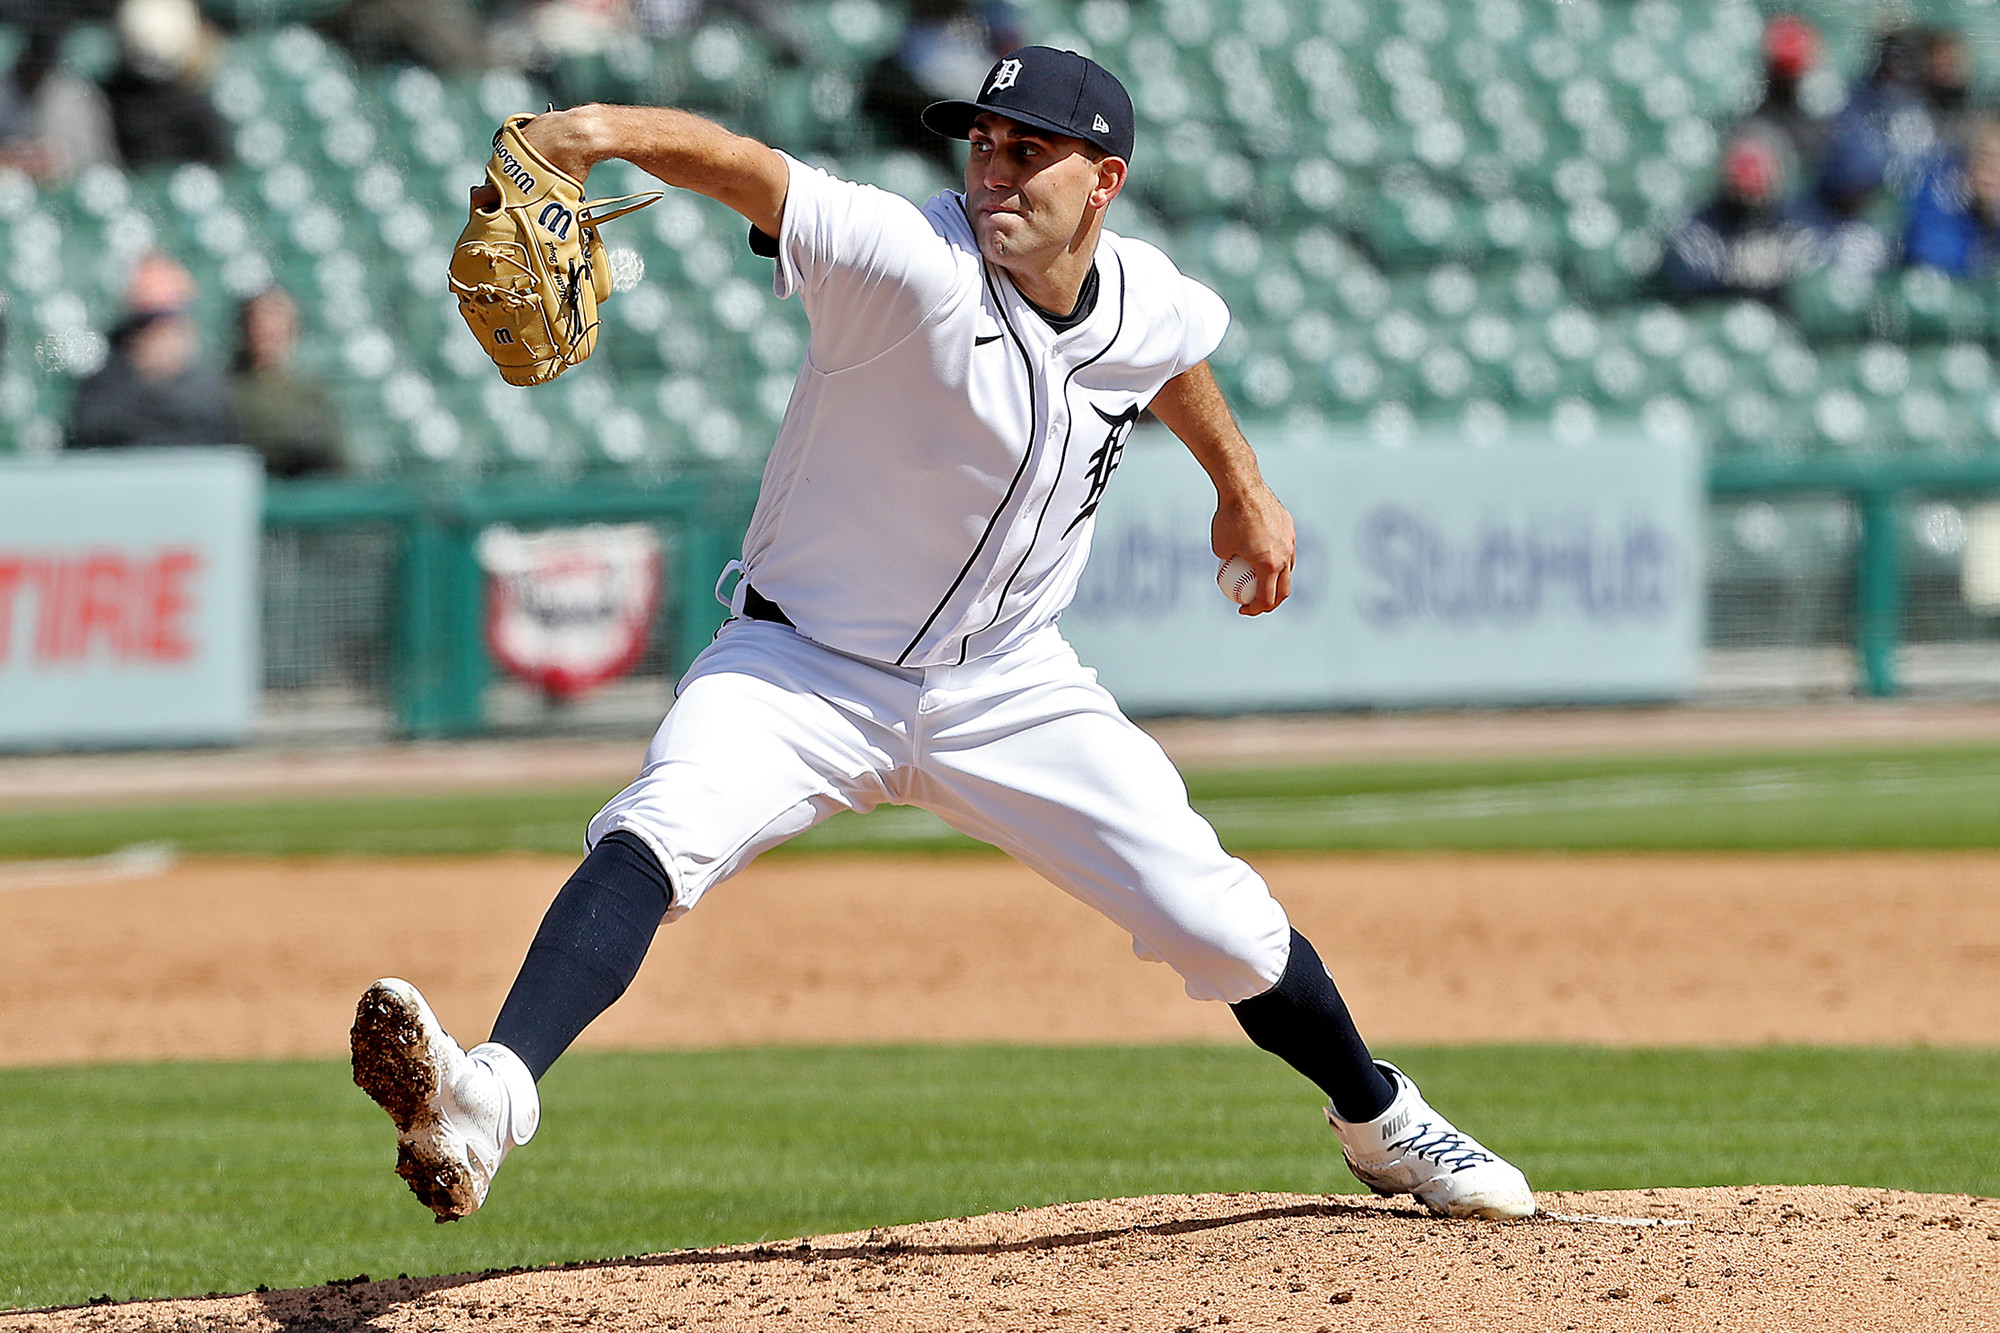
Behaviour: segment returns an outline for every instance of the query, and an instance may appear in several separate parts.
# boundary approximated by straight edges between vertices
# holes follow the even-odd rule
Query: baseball
[[[1224,595],[1237,604],[1247,604],[1256,594],[1257,576],[1252,566],[1240,556],[1232,556],[1220,566],[1217,576],[1217,582]]]

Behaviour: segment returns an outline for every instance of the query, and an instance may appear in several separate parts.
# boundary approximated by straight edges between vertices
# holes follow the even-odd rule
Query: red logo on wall
[[[503,525],[487,528],[478,541],[478,558],[488,577],[487,641],[494,658],[505,669],[559,699],[571,699],[630,671],[644,653],[658,598],[661,563],[659,536],[645,524],[590,526],[525,534]]]
[[[199,655],[191,618],[196,606],[195,585],[203,564],[199,551],[171,546],[146,554],[104,548],[73,552],[0,549],[0,668],[17,661],[31,661],[44,670],[94,660],[144,664],[181,664]]]

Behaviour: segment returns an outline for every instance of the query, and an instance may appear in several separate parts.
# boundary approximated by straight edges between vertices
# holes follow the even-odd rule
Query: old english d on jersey
[[[1168,380],[1202,362],[1223,338],[1229,315],[1219,296],[1181,274],[1158,248],[1105,231],[1097,253],[1101,294],[1088,318],[1060,333],[1042,320],[1002,272],[984,263],[958,193],[939,194],[922,207],[876,188],[845,182],[788,158],[790,176],[774,283],[779,296],[800,295],[812,327],[807,355],[769,460],[743,554],[749,582],[786,611],[802,634],[837,650],[906,667],[953,663],[1002,651],[1053,620],[1072,597],[1086,557],[1095,511],[1138,414]]]

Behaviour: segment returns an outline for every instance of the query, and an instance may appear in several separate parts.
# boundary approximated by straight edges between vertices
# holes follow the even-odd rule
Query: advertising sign
[[[524,534],[507,525],[490,526],[480,536],[476,554],[488,578],[487,642],[496,662],[558,700],[571,700],[629,672],[643,656],[657,605],[661,573],[661,543],[655,530],[646,524],[596,525]]]
[[[85,453],[48,460],[0,460],[0,748],[229,742],[244,738],[253,722],[258,680],[257,572],[262,478],[255,454],[230,448]]]
[[[1392,706],[1653,700],[1685,697],[1696,685],[1702,636],[1700,452],[1691,445],[1616,439],[1585,449],[1531,444],[1485,449],[1443,444],[1387,449],[1357,445],[1277,443],[1259,448],[1265,474],[1297,522],[1299,549],[1292,600],[1273,614],[1242,618],[1217,589],[1209,533],[1215,495],[1203,472],[1169,436],[1132,448],[1101,506],[1090,564],[1063,625],[1067,637],[1129,710],[1145,713]]]

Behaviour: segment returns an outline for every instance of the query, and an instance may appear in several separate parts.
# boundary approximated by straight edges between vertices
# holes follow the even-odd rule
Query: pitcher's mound
[[[1831,1186],[1542,1194],[1543,1215],[1515,1223],[1436,1221],[1405,1200],[1276,1194],[1165,1196],[1079,1203],[786,1242],[678,1252],[549,1270],[375,1282],[360,1279],[307,1290],[0,1316],[4,1330],[424,1330],[428,1333],[537,1333],[547,1329],[970,1330],[1420,1329],[1472,1333],[1513,1330],[1938,1330],[2000,1327],[2000,1201]]]

